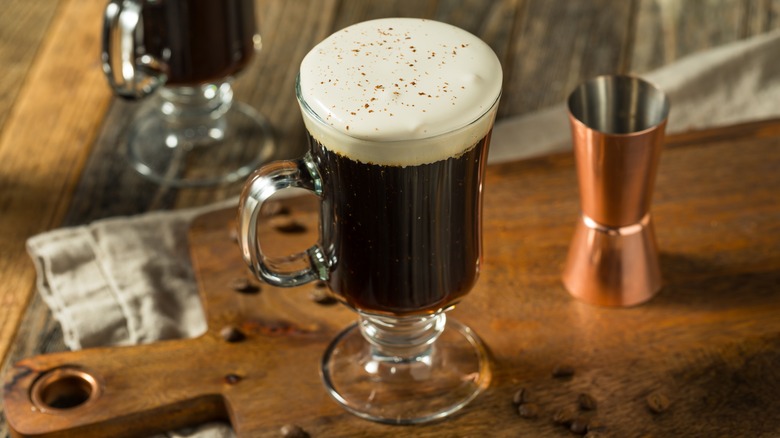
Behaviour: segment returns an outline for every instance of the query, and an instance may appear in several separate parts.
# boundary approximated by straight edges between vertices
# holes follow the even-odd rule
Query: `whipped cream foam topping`
[[[391,165],[411,165],[428,163],[459,155],[487,134],[492,126],[502,85],[502,70],[497,57],[490,47],[477,37],[459,28],[437,21],[409,18],[390,18],[362,22],[338,31],[313,48],[302,62],[297,90],[306,126],[312,136],[330,150],[363,162]]]

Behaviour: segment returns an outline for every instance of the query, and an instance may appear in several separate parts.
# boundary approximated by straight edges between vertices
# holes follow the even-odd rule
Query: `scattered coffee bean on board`
[[[260,291],[260,286],[246,278],[240,277],[233,280],[230,285],[232,289],[238,292],[249,294],[256,293]]]
[[[230,343],[238,342],[244,340],[246,335],[237,328],[233,326],[225,326],[220,332],[221,337],[226,341]]]
[[[322,305],[332,305],[338,302],[330,293],[327,289],[316,287],[310,294],[310,299],[316,303]]]
[[[287,424],[282,426],[280,430],[282,437],[287,438],[308,438],[309,435],[304,429],[297,425],[291,424]]]
[[[552,376],[556,378],[567,378],[571,377],[576,373],[573,367],[567,364],[560,364],[555,367],[552,372]]]
[[[273,217],[270,221],[271,226],[278,231],[283,233],[294,234],[306,232],[306,227],[298,222],[294,219],[288,215],[279,215]]]
[[[521,388],[517,390],[513,396],[513,400],[512,400],[515,405],[519,405],[523,403],[528,402],[530,401],[530,397],[529,392],[526,388]]]
[[[660,392],[654,392],[647,396],[646,401],[647,405],[651,412],[658,414],[662,413],[668,410],[671,402],[666,395]]]
[[[540,410],[539,406],[534,403],[523,403],[518,406],[518,415],[523,418],[527,418],[530,419],[539,417]]]
[[[231,373],[227,374],[224,378],[225,382],[231,385],[233,385],[237,383],[242,380],[242,377],[238,375]]]
[[[578,396],[578,403],[579,407],[583,410],[591,411],[597,409],[597,402],[590,394],[586,393],[580,393]]]
[[[574,418],[569,427],[570,431],[577,434],[583,435],[587,432],[588,424],[588,418],[581,416]]]

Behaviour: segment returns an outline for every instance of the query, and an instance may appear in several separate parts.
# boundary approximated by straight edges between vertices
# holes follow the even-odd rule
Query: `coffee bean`
[[[278,231],[284,233],[293,234],[297,234],[302,233],[307,231],[307,228],[288,215],[279,215],[273,217],[269,222],[272,227]]]
[[[654,392],[646,397],[646,401],[647,405],[651,412],[658,414],[665,412],[669,407],[671,402],[666,395],[660,392]]]
[[[571,377],[576,373],[573,367],[567,364],[559,364],[554,368],[552,372],[552,376],[556,378],[567,378]]]
[[[233,326],[225,326],[220,332],[221,337],[226,341],[230,343],[233,343],[241,341],[245,339],[245,334],[237,328]]]
[[[583,410],[591,411],[597,409],[597,402],[590,394],[584,393],[578,394],[578,403],[579,407]]]
[[[540,410],[539,406],[534,403],[523,403],[518,406],[518,415],[523,418],[527,418],[530,419],[539,417]]]
[[[287,438],[308,438],[309,435],[304,429],[297,425],[291,424],[287,424],[282,426],[280,430],[282,437]]]
[[[225,382],[231,385],[233,385],[237,383],[242,380],[242,377],[238,375],[231,373],[227,374],[224,378]]]
[[[332,305],[338,302],[330,293],[327,289],[315,287],[313,291],[310,294],[310,299],[316,303],[322,305]]]
[[[516,391],[513,397],[513,402],[515,405],[519,405],[526,402],[530,401],[530,397],[529,392],[526,388],[520,388],[520,389]]]
[[[555,412],[552,419],[555,424],[566,426],[570,426],[572,422],[576,417],[574,411],[570,409],[563,408]]]
[[[260,291],[260,287],[257,283],[253,282],[246,278],[240,277],[233,280],[230,285],[232,289],[238,292],[249,294],[256,293]]]
[[[583,435],[587,432],[588,424],[588,418],[581,416],[574,418],[569,427],[569,430],[574,433],[578,434]]]

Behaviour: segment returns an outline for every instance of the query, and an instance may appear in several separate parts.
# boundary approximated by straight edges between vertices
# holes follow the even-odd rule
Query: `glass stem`
[[[393,317],[372,315],[359,312],[360,319],[358,324],[363,336],[372,345],[372,355],[396,361],[410,361],[422,355],[429,354],[433,344],[445,328],[446,320],[446,315],[442,312],[430,315],[403,317]]]
[[[162,120],[165,131],[165,143],[168,147],[183,150],[189,150],[197,146],[211,146],[225,138],[227,134],[228,127],[226,114],[231,107],[233,99],[233,92],[229,81],[215,84],[204,84],[196,86],[168,87],[163,87],[159,90],[158,99],[155,104],[156,110],[162,113]]]
[[[230,81],[213,84],[204,84],[196,86],[166,87],[161,88],[159,94],[162,101],[160,108],[166,118],[174,118],[178,120],[189,119],[218,119],[230,109],[233,99],[233,93]]]

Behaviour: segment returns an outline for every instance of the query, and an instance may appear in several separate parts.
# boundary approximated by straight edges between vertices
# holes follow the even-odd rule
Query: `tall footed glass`
[[[395,424],[415,424],[442,418],[465,406],[490,384],[490,369],[485,347],[474,332],[445,314],[471,291],[478,278],[481,259],[481,221],[483,182],[489,143],[501,88],[501,68],[495,55],[485,43],[465,31],[436,21],[394,18],[359,23],[334,34],[314,48],[302,62],[296,92],[309,138],[309,152],[299,160],[273,162],[260,168],[246,181],[239,205],[239,239],[245,260],[259,278],[278,286],[294,286],[318,279],[326,282],[333,295],[358,313],[358,321],[339,334],[326,350],[321,366],[322,379],[332,397],[349,411],[366,419]],[[258,221],[262,204],[276,192],[293,186],[313,191],[321,200],[319,240],[305,252],[281,259],[266,257],[257,243]]]
[[[109,84],[117,95],[131,100],[144,99],[128,130],[127,157],[133,168],[146,177],[160,184],[176,187],[199,187],[239,181],[245,178],[260,164],[267,161],[274,151],[273,131],[265,118],[248,105],[234,101],[231,80],[252,60],[259,41],[256,31],[254,0],[168,0],[164,1],[136,0],[111,0],[106,4],[103,34],[103,67]]]

